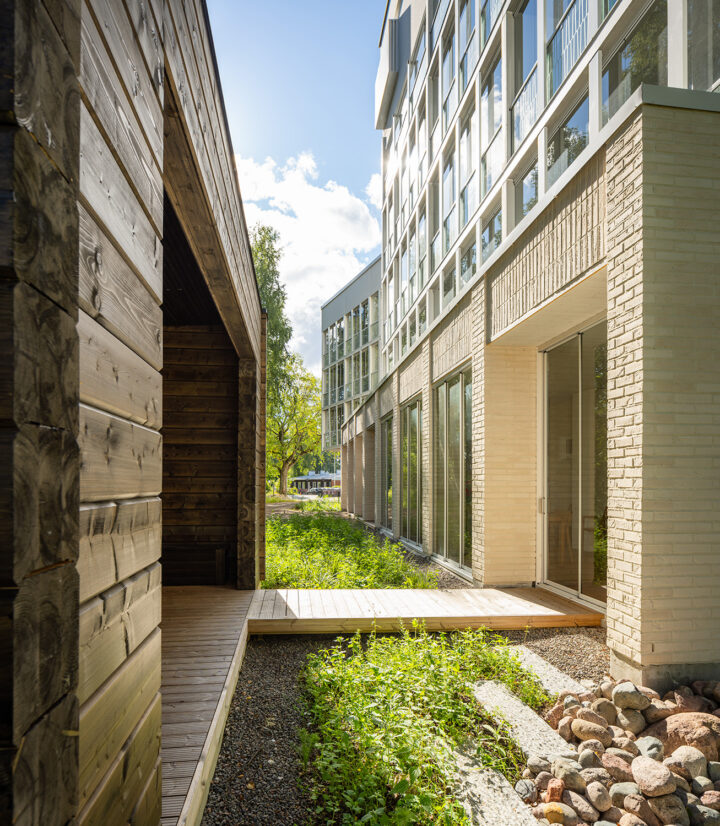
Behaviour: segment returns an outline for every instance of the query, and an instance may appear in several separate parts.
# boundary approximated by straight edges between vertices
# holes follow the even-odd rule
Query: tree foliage
[[[289,472],[293,465],[305,456],[319,451],[321,439],[320,424],[321,393],[319,380],[305,369],[299,356],[293,354],[286,357],[283,370],[276,375],[277,384],[272,394],[268,393],[267,432],[267,463],[275,466],[279,480],[279,493],[287,494],[287,483]]]
[[[250,238],[254,265],[262,303],[268,314],[267,333],[268,386],[276,369],[281,369],[287,353],[287,347],[292,334],[292,327],[285,311],[287,297],[285,287],[281,282],[278,265],[282,255],[282,250],[279,245],[279,233],[270,226],[257,224],[251,231]]]

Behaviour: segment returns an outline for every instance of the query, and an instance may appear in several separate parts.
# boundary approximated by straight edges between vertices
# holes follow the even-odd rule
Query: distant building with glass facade
[[[378,377],[379,297],[381,265],[379,256],[322,306],[322,441],[324,450],[339,451],[341,425],[376,386]]]
[[[720,676],[717,594],[720,590],[720,93],[720,20],[718,0],[439,0],[391,0],[382,24],[376,92],[376,126],[382,133],[383,241],[380,283],[379,381],[372,392],[344,414],[342,437],[343,506],[481,586],[537,585],[605,611],[614,675],[659,682],[684,674]]]

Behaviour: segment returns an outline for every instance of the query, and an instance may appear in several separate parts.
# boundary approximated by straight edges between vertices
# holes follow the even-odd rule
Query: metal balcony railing
[[[536,121],[538,116],[538,76],[536,67],[529,75],[511,107],[511,118],[513,125],[513,149],[517,148],[525,138]]]
[[[576,0],[566,12],[564,17],[551,39],[547,49],[547,94],[548,100],[553,96],[562,82],[572,69],[584,50],[587,43],[588,0]]]

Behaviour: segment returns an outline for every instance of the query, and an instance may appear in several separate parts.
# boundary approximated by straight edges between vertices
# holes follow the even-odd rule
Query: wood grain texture
[[[121,164],[139,200],[158,233],[162,232],[163,216],[163,190],[160,166],[141,130],[136,113],[111,62],[110,57],[99,34],[88,5],[85,1],[82,5],[82,27],[80,81],[85,97]],[[155,60],[160,60],[156,53]]]
[[[80,477],[80,500],[86,502],[155,496],[160,493],[162,481],[162,465],[161,438],[159,433],[81,403],[79,444],[81,452]]]
[[[159,559],[161,550],[161,503],[158,497],[144,500],[81,506],[79,517],[79,548],[77,566],[79,577],[79,594],[81,603],[111,587],[116,581],[126,579]]]
[[[79,386],[80,400],[85,403],[154,429],[162,425],[162,379],[160,373],[148,364],[97,322],[81,310],[78,321],[78,333],[80,341],[80,381]]]
[[[131,263],[148,288],[157,296],[162,296],[162,247],[160,239],[147,216],[141,208],[137,198],[84,103],[80,108],[81,138],[80,193],[89,209],[101,222],[106,232]]]
[[[110,768],[122,747],[160,690],[160,630],[156,629],[97,692],[80,708],[79,766],[80,796],[81,807],[88,800]]]
[[[161,622],[161,571],[159,562],[150,567],[121,582],[84,604],[79,610],[79,661],[78,700],[83,704]]]
[[[161,729],[161,697],[158,693],[120,750],[106,775],[91,798],[78,815],[77,823],[81,826],[123,826],[129,823],[149,823],[148,813],[154,811],[159,819],[160,797],[158,769]],[[138,807],[142,800],[142,810]],[[150,784],[150,790],[145,789]],[[141,814],[147,810],[148,814]]]
[[[110,331],[145,360],[157,369],[162,368],[162,312],[159,306],[162,300],[159,283],[155,285],[158,292],[154,293],[147,289],[86,209],[78,204],[80,257],[79,266],[79,305],[87,313]]]

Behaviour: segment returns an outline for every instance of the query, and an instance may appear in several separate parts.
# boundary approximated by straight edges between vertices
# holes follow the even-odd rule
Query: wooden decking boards
[[[601,624],[602,614],[544,590],[529,588],[507,589],[469,589],[391,589],[341,590],[281,589],[256,592],[248,617],[250,633],[275,634],[298,634],[367,631],[395,631],[411,625],[413,619],[421,619],[428,630],[447,630],[486,627],[498,630],[510,630],[531,627],[595,626]]]
[[[599,626],[602,614],[541,589],[479,589],[275,590],[243,591],[211,586],[165,587],[162,596],[162,826],[194,826],[199,825],[222,740],[222,736],[249,634],[302,634],[365,631],[393,631],[410,626],[414,618],[422,619],[429,630],[447,630],[483,627],[506,630],[534,627]]]

